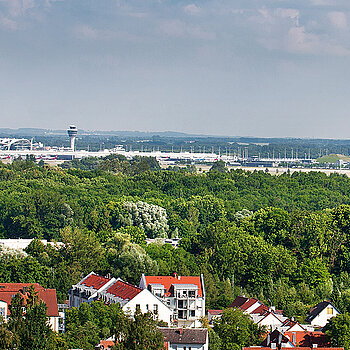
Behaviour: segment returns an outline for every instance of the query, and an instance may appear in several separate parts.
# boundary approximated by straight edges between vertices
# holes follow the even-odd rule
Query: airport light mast
[[[68,129],[67,128],[67,132],[70,138],[71,148],[72,152],[76,151],[75,150],[75,141],[78,131],[77,127],[74,125],[70,125]]]

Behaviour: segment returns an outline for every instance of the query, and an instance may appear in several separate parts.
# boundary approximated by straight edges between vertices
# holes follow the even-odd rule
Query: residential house
[[[271,346],[270,347],[256,346],[246,347],[242,347],[242,350],[268,350],[277,349],[279,350],[284,347],[282,343],[282,347],[276,347],[276,344],[271,344]],[[342,347],[320,347],[316,349],[319,350],[344,350],[344,348]],[[307,347],[298,347],[297,350],[312,350],[315,348]]]
[[[214,321],[220,319],[222,316],[223,310],[208,310],[207,316],[209,324],[212,325]]]
[[[296,327],[291,327],[290,330],[283,332],[277,329],[269,333],[260,346],[267,347],[278,348],[282,347],[284,348],[305,347],[310,347],[314,348],[327,347],[330,345],[329,338],[322,332],[312,332],[304,330],[296,330],[300,327],[303,328],[299,325]]]
[[[0,283],[0,314],[6,322],[10,316],[10,311],[9,306],[11,305],[11,301],[14,296],[19,293],[23,299],[25,305],[28,295],[28,290],[30,286],[33,286],[38,295],[39,300],[45,303],[47,307],[47,316],[49,320],[49,323],[53,331],[57,332],[59,331],[60,317],[58,310],[56,291],[55,289],[47,289],[43,288],[40,284],[34,283],[35,284],[27,283]]]
[[[142,274],[140,284],[140,288],[148,290],[167,305],[173,312],[173,323],[179,327],[201,327],[200,319],[205,316],[205,297],[204,280],[203,275],[199,276],[180,276],[176,274],[172,276],[146,276]]]
[[[165,347],[166,350],[208,350],[209,343],[208,338],[208,330],[201,328],[158,328],[163,333],[164,337]]]
[[[96,350],[109,350],[114,348],[115,344],[115,342],[114,337],[111,337],[105,340],[101,340],[95,347]]]
[[[249,298],[242,296],[237,296],[233,302],[229,307],[234,307],[239,309],[250,316],[253,322],[261,326],[264,326],[268,329],[273,330],[281,326],[286,319],[288,318],[284,316],[281,310],[277,310],[273,307],[269,307],[264,304],[256,298]]]
[[[309,311],[308,315],[305,320],[309,323],[315,328],[319,327],[323,327],[327,324],[329,319],[335,316],[340,313],[329,301],[323,301],[318,304]]]
[[[171,309],[147,289],[142,289],[118,278],[103,277],[92,272],[80,281],[80,282],[73,286],[69,292],[69,307],[79,307],[81,303],[85,302],[90,303],[97,300],[101,300],[106,304],[119,303],[125,313],[133,315],[137,309],[145,313],[149,311],[153,313],[156,318],[165,322],[169,325],[171,325],[173,313]]]

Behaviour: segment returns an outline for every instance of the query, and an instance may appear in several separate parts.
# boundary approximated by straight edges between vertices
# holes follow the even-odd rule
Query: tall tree
[[[154,320],[152,312],[143,313],[139,310],[137,310],[133,318],[134,319],[129,319],[129,321],[127,333],[123,340],[118,343],[116,347],[119,350],[162,350],[164,347],[164,337],[162,333],[157,329],[157,324],[156,320]]]
[[[257,345],[261,340],[261,338],[265,331],[265,329],[259,326],[252,321],[249,316],[245,314],[241,311],[235,308],[225,309],[221,319],[216,322],[214,327],[214,331],[218,334],[221,339],[221,350],[229,350],[236,349],[238,350],[245,346]]]

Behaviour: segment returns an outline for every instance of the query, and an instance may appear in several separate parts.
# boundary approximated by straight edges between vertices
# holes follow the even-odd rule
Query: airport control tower
[[[75,149],[75,139],[77,135],[78,130],[76,126],[74,125],[70,125],[68,129],[67,128],[67,132],[70,138],[71,144],[71,149],[74,153]]]

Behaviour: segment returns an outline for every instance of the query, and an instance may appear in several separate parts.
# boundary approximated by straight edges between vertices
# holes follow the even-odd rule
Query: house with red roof
[[[69,307],[79,307],[83,302],[91,303],[92,301],[101,300],[107,305],[112,304],[119,303],[125,313],[132,315],[136,312],[137,308],[144,313],[148,312],[152,312],[157,319],[166,322],[169,326],[172,322],[173,318],[173,312],[167,305],[149,291],[133,285],[119,278],[103,277],[91,272],[78,283],[73,285],[69,292]]]
[[[173,276],[145,276],[143,273],[140,282],[140,288],[144,290],[149,290],[154,295],[165,303],[173,312],[173,324],[182,327],[201,327],[200,319],[205,316],[205,292],[203,275],[199,276],[180,276],[175,273]]]
[[[302,347],[321,348],[328,347],[330,344],[330,340],[323,332],[319,331],[296,330],[294,327],[295,330],[285,331],[283,332],[277,329],[269,333],[260,346],[266,347],[281,348],[279,347],[286,348]]]
[[[221,319],[223,312],[223,310],[219,309],[209,309],[207,313],[207,316],[209,324],[212,325],[215,320],[217,320]]]
[[[249,298],[242,296],[237,296],[233,302],[229,307],[234,307],[239,309],[250,316],[253,322],[261,326],[264,326],[268,329],[273,330],[281,326],[282,326],[283,322],[287,319],[280,310],[277,310],[273,307],[269,307],[264,304],[256,298]]]
[[[34,283],[35,284],[27,283],[0,283],[0,317],[1,315],[6,322],[10,315],[10,311],[9,306],[11,305],[11,301],[14,296],[19,293],[23,299],[25,304],[28,297],[28,290],[30,286],[33,286],[35,290],[38,294],[38,299],[46,304],[47,308],[47,315],[50,324],[53,331],[58,332],[59,328],[60,320],[60,315],[58,309],[57,298],[55,289],[47,289],[43,288],[40,284]]]

